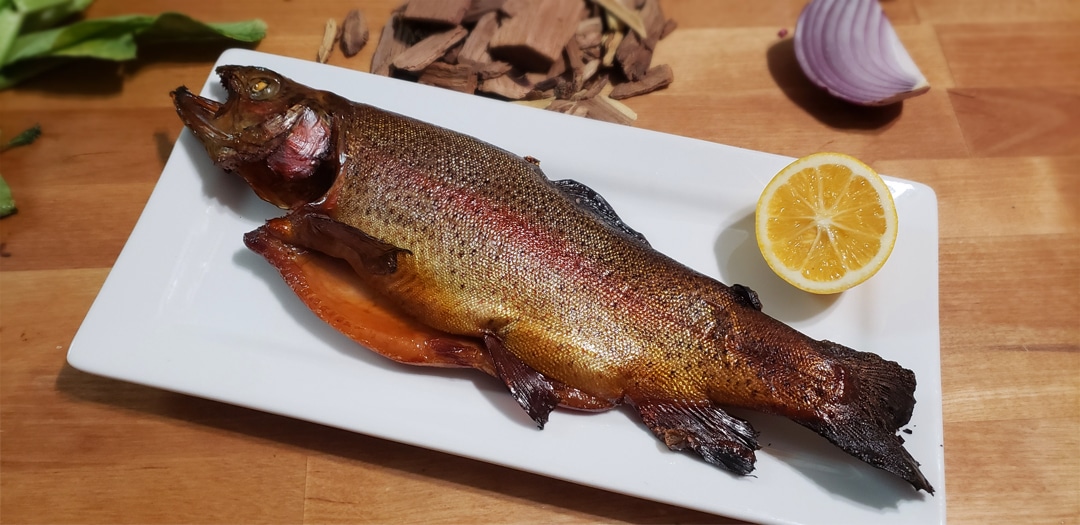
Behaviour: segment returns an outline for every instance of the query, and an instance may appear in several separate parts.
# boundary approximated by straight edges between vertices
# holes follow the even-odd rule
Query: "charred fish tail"
[[[874,466],[901,477],[917,489],[933,494],[934,490],[919,468],[919,463],[903,448],[903,440],[896,432],[909,421],[915,404],[914,393],[916,382],[914,372],[872,353],[861,352],[827,341],[822,341],[823,351],[831,356],[850,373],[853,393],[845,404],[830,407],[829,415],[810,420],[794,419],[799,423],[815,431],[848,453]]]

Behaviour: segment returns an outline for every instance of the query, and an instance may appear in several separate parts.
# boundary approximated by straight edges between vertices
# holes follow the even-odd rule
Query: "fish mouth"
[[[282,116],[261,115],[251,110],[250,104],[244,104],[238,90],[242,82],[236,69],[223,66],[217,70],[227,91],[227,101],[220,102],[197,95],[184,86],[179,87],[170,93],[178,115],[183,122],[203,144],[216,164],[227,170],[234,170],[244,163],[264,156],[280,142]],[[277,124],[268,128],[267,123]]]
[[[232,134],[221,128],[218,123],[222,117],[229,112],[230,106],[234,105],[241,88],[240,67],[227,65],[216,68],[216,72],[219,76],[222,86],[227,90],[227,101],[223,103],[199,96],[190,91],[186,86],[181,86],[170,93],[179,116],[185,124],[201,137],[205,137],[216,140],[227,140],[231,138]]]
[[[180,87],[170,93],[179,117],[190,130],[205,143],[209,141],[220,143],[231,141],[231,135],[218,127],[216,121],[224,111],[226,105],[194,94],[184,86]]]

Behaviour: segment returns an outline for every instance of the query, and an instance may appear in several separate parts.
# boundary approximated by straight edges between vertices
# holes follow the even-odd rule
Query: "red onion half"
[[[859,105],[874,106],[886,105],[921,94],[929,90],[929,84],[900,41],[877,0],[811,0],[801,13],[795,30],[794,45],[797,60],[810,81],[837,97]]]

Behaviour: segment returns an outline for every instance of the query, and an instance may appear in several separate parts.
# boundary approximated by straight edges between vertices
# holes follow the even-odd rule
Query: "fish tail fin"
[[[916,382],[914,373],[894,362],[888,361],[873,353],[860,352],[828,341],[822,341],[822,351],[834,359],[848,372],[848,386],[853,392],[845,403],[833,406],[828,417],[798,422],[820,434],[848,453],[874,466],[901,477],[918,489],[933,494],[934,490],[919,469],[919,464],[903,447],[904,440],[896,432],[910,420],[915,402],[914,393]]]

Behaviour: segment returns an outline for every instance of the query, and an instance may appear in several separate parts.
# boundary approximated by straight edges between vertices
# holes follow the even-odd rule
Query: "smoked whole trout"
[[[764,314],[755,293],[741,285],[728,286],[694,271],[651,248],[646,240],[622,221],[601,195],[573,180],[549,181],[534,158],[519,156],[469,136],[303,86],[264,68],[222,65],[217,71],[229,96],[224,104],[197,96],[182,86],[171,93],[179,116],[201,142],[216,165],[245,179],[260,197],[288,212],[244,236],[245,244],[272,264],[306,305],[330,325],[372,350],[399,362],[430,366],[475,368],[499,379],[541,429],[556,406],[598,411],[627,403],[670,449],[694,451],[709,462],[744,476],[754,469],[757,433],[747,422],[724,411],[732,407],[782,415],[818,433],[853,456],[906,480],[916,489],[934,492],[896,432],[909,421],[914,406],[915,374],[896,363],[828,341],[817,341]]]

